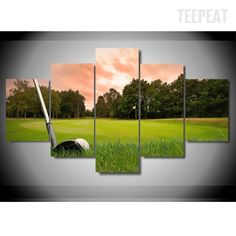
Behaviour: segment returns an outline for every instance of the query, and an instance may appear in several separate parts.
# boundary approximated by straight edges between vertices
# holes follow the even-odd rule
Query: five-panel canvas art
[[[229,142],[229,83],[228,79],[202,78],[185,78],[184,65],[180,64],[140,64],[139,48],[96,48],[96,64],[51,64],[51,81],[38,78],[38,88],[34,79],[12,78],[6,80],[6,139],[10,142],[51,142],[51,156],[55,158],[96,158],[96,172],[103,173],[140,173],[141,158],[185,158],[185,142]]]

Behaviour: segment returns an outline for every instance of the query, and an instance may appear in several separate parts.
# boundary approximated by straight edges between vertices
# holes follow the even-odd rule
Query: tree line
[[[228,117],[229,111],[229,81],[225,79],[224,80],[216,79],[203,79],[201,80],[195,79],[193,80],[186,80],[186,117]]]
[[[141,117],[146,119],[151,118],[166,118],[183,117],[183,107],[184,77],[182,73],[176,80],[171,83],[162,82],[162,81],[158,79],[149,83],[142,79],[133,79],[129,84],[124,87],[122,95],[117,91],[113,88],[104,94],[98,97],[96,105],[96,116],[106,118],[115,118],[136,119],[138,118],[139,102],[140,98],[140,103]],[[140,97],[139,94],[139,85],[140,87]]]
[[[147,119],[160,118],[179,118],[184,116],[184,75],[180,74],[177,79],[170,83],[163,82],[158,79],[149,83],[144,80],[133,79],[130,84],[129,84],[124,87],[122,95],[114,89],[112,88],[107,92],[101,96],[98,97],[96,105],[96,113],[97,117],[112,118],[138,119],[138,114],[139,98],[140,100],[140,106],[141,118]],[[186,101],[186,117],[227,117],[229,112],[229,80],[211,79],[203,79],[201,80],[185,80]],[[139,92],[139,85],[140,87],[140,96],[138,96]]]
[[[158,118],[178,118],[183,117],[184,111],[184,77],[182,73],[177,79],[170,83],[163,82],[158,79],[149,83],[142,79],[134,79],[124,87],[121,94],[113,88],[110,88],[109,91],[98,97],[96,105],[96,116],[103,118],[138,119],[139,115],[139,101],[140,105],[141,118],[147,119]],[[229,80],[210,80],[204,79],[202,80],[186,80],[186,117],[227,117],[229,106],[228,102],[229,90]],[[23,117],[43,117],[39,100],[35,88],[29,85],[29,81],[21,80],[16,80],[7,99],[7,107],[6,111],[7,117],[14,117],[18,118]],[[93,117],[94,111],[86,110],[85,103],[85,97],[78,91],[69,90],[65,91],[61,91],[51,90],[51,118],[70,118]],[[42,96],[49,111],[49,92],[48,87],[41,86]]]
[[[6,113],[7,117],[12,117],[19,118],[23,117],[26,118],[30,117],[39,118],[43,116],[40,103],[35,87],[30,86],[29,81],[25,80],[18,80],[14,81],[14,88],[10,89],[10,94],[7,98],[6,105]],[[74,91],[73,90],[61,91],[51,90],[51,118],[76,118],[88,116],[93,116],[93,112],[85,109],[85,97],[80,94],[78,90]],[[43,98],[48,111],[49,111],[49,88],[45,86],[40,86]]]

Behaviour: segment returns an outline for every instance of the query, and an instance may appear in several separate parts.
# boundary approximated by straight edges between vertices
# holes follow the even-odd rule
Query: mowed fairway
[[[98,172],[129,172],[134,173],[139,171],[138,144],[138,120],[96,119],[96,167]],[[140,140],[141,142],[141,156],[150,157],[184,157],[183,123],[181,119],[155,119],[153,120],[141,120]],[[192,118],[186,120],[186,141],[214,142],[215,141],[228,141],[229,137],[228,126],[228,118]],[[89,157],[94,156],[94,118],[85,118],[83,119],[55,119],[52,121],[58,143],[77,138],[85,138],[89,143],[90,147],[90,151],[82,154],[82,156]],[[25,142],[36,141],[43,142],[48,141],[48,136],[43,119],[6,119],[6,136],[8,141],[21,141]],[[76,153],[59,153],[61,157],[76,156]]]
[[[140,132],[141,152],[141,156],[146,157],[184,157],[184,138],[183,119],[142,119],[140,125],[141,129]]]
[[[53,119],[52,122],[55,133],[57,138],[57,142],[60,143],[64,141],[71,140],[73,140],[77,138],[81,138],[85,139],[89,143],[90,149],[89,151],[85,151],[81,153],[77,152],[71,151],[56,153],[52,151],[52,156],[59,157],[94,157],[94,119],[92,118],[82,118],[80,119]]]
[[[6,121],[6,137],[7,141],[29,142],[47,142],[49,139],[46,128],[45,124],[44,119],[17,119],[13,119],[7,118]]]
[[[186,121],[186,141],[199,142],[225,142],[229,141],[228,119],[229,118],[187,118]]]
[[[56,134],[57,142],[60,143],[64,141],[71,140],[78,138],[83,138],[87,140],[90,146],[90,150],[83,153],[69,152],[62,152],[58,153],[52,152],[52,156],[59,157],[93,157],[94,155],[94,118],[85,118],[83,119],[54,119],[52,122],[55,133]],[[49,141],[49,139],[45,124],[43,119],[18,119],[20,120],[12,119],[7,119],[6,124],[7,141],[37,141],[41,142],[45,141]]]

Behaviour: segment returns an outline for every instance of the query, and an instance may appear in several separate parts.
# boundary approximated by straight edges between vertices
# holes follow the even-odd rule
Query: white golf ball
[[[77,138],[79,139],[75,139],[76,142],[80,144],[81,147],[85,150],[89,150],[90,148],[89,144],[86,140],[82,138]]]

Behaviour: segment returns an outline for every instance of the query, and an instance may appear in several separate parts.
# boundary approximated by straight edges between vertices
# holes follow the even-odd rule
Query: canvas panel
[[[57,142],[57,146],[52,144],[52,156],[59,157],[94,157],[94,64],[53,64],[51,68],[52,75],[51,88],[51,122]]]
[[[140,171],[139,156],[138,118],[139,114],[139,63],[139,50],[136,48],[98,48],[96,51],[96,171],[102,173],[137,173]]]
[[[6,137],[7,141],[24,142],[45,142],[49,141],[49,137],[47,131],[44,120],[44,117],[38,96],[32,79],[6,79]],[[47,80],[39,79],[38,81],[47,109],[49,108],[49,81]]]
[[[186,82],[186,140],[193,142],[229,142],[229,80],[225,79],[187,79]]]
[[[141,156],[146,157],[184,157],[184,66],[180,64],[141,64],[140,96],[141,106],[140,134],[141,150]]]

